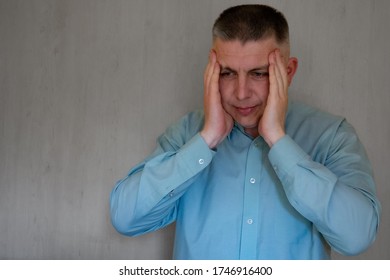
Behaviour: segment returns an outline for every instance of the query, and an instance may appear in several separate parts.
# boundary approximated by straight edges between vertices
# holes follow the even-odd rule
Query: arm
[[[287,135],[273,146],[269,154],[269,158],[283,186],[287,196],[293,207],[316,226],[333,249],[345,255],[353,255],[363,252],[375,239],[380,217],[380,205],[376,197],[375,188],[370,165],[364,150],[352,127],[344,121],[339,127],[333,139],[325,139],[331,143],[326,160],[322,163],[315,162]]]
[[[201,136],[197,133],[187,141],[188,134],[187,124],[196,120],[187,117],[178,125],[172,127],[162,136],[158,140],[158,144],[156,150],[150,157],[130,171],[127,177],[117,183],[111,194],[110,201],[111,219],[114,227],[121,233],[127,235],[134,236],[153,231],[165,226],[174,221],[176,217],[178,200],[185,192],[201,171],[210,163],[214,152],[209,149]]]
[[[325,161],[320,163],[316,162],[293,141],[290,137],[285,135],[285,119],[287,108],[287,90],[295,71],[297,62],[290,58],[287,64],[283,62],[280,52],[277,50],[269,56],[270,68],[270,89],[266,108],[262,118],[259,123],[259,132],[271,148],[269,155],[269,159],[281,181],[288,199],[293,207],[316,226],[330,245],[338,252],[348,255],[358,254],[367,248],[375,239],[380,217],[380,205],[375,194],[375,186],[370,165],[363,147],[351,126],[345,122],[340,123],[335,134],[322,140],[325,143],[331,143],[330,147],[320,152],[328,154]]]
[[[170,223],[176,219],[178,200],[197,177],[200,172],[210,163],[215,152],[209,149],[216,147],[227,135],[233,127],[233,120],[225,111],[222,106],[218,83],[220,71],[219,65],[216,60],[216,54],[211,50],[208,64],[204,76],[204,126],[199,116],[185,119],[178,125],[172,127],[159,139],[157,148],[151,157],[131,170],[128,176],[117,184],[111,194],[111,217],[114,227],[120,232],[126,235],[137,235],[156,230]]]

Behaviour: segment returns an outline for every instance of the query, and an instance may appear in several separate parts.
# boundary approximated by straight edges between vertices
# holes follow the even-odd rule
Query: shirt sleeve
[[[348,123],[343,122],[333,137],[327,137],[326,141],[331,141],[325,161],[321,163],[314,161],[290,136],[286,136],[279,140],[270,150],[269,159],[283,186],[288,199],[294,208],[314,224],[334,250],[346,255],[355,255],[365,250],[375,239],[380,218],[381,207],[376,197],[374,182],[370,164],[363,147],[353,129]]]
[[[111,193],[110,201],[111,219],[114,227],[121,233],[126,235],[135,236],[156,230],[167,225],[176,219],[177,208],[178,200],[195,179],[200,172],[211,162],[214,153],[207,145],[198,132],[185,144],[177,149],[169,143],[169,138],[164,135],[159,138],[158,145],[154,153],[150,157],[130,171],[127,177],[118,182]]]

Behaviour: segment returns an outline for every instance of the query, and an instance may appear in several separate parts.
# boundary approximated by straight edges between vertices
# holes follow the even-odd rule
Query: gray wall
[[[113,185],[135,164],[151,152],[156,138],[167,126],[188,111],[202,106],[202,77],[210,44],[210,28],[217,15],[225,8],[244,1],[188,1],[18,0],[0,0],[0,259],[158,259],[171,257],[173,226],[161,231],[136,238],[124,237],[115,232],[109,221],[108,198]],[[374,168],[379,197],[383,205],[383,217],[377,241],[367,252],[354,258],[369,259],[390,259],[390,210],[389,205],[390,127],[388,123],[390,103],[390,39],[389,35],[390,1],[333,1],[285,0],[272,2],[274,6],[282,10],[290,22],[292,41],[292,54],[299,58],[300,66],[291,89],[291,98],[301,100],[336,114],[344,115],[354,125],[366,147]]]

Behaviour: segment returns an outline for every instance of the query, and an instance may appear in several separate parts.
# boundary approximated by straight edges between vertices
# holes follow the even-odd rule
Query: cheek
[[[264,82],[261,86],[261,91],[264,97],[267,98],[269,94],[269,82]]]
[[[225,102],[230,99],[233,94],[234,86],[233,81],[229,80],[220,79],[219,82],[219,90],[222,98],[222,102]]]
[[[262,100],[266,100],[268,96],[269,92],[269,82],[267,81],[256,81],[251,84],[251,88],[252,92],[254,92],[258,99]]]

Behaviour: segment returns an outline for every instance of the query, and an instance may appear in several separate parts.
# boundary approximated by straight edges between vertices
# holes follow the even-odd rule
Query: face
[[[286,65],[288,64],[288,46],[280,46],[273,37],[259,41],[249,41],[243,45],[240,41],[223,41],[219,39],[215,40],[213,46],[217,56],[217,60],[221,67],[219,83],[219,87],[222,99],[222,104],[226,112],[231,115],[236,122],[243,126],[248,133],[253,136],[258,136],[258,127],[259,121],[263,114],[267,101],[269,91],[268,62],[270,53],[276,49],[280,49]]]

